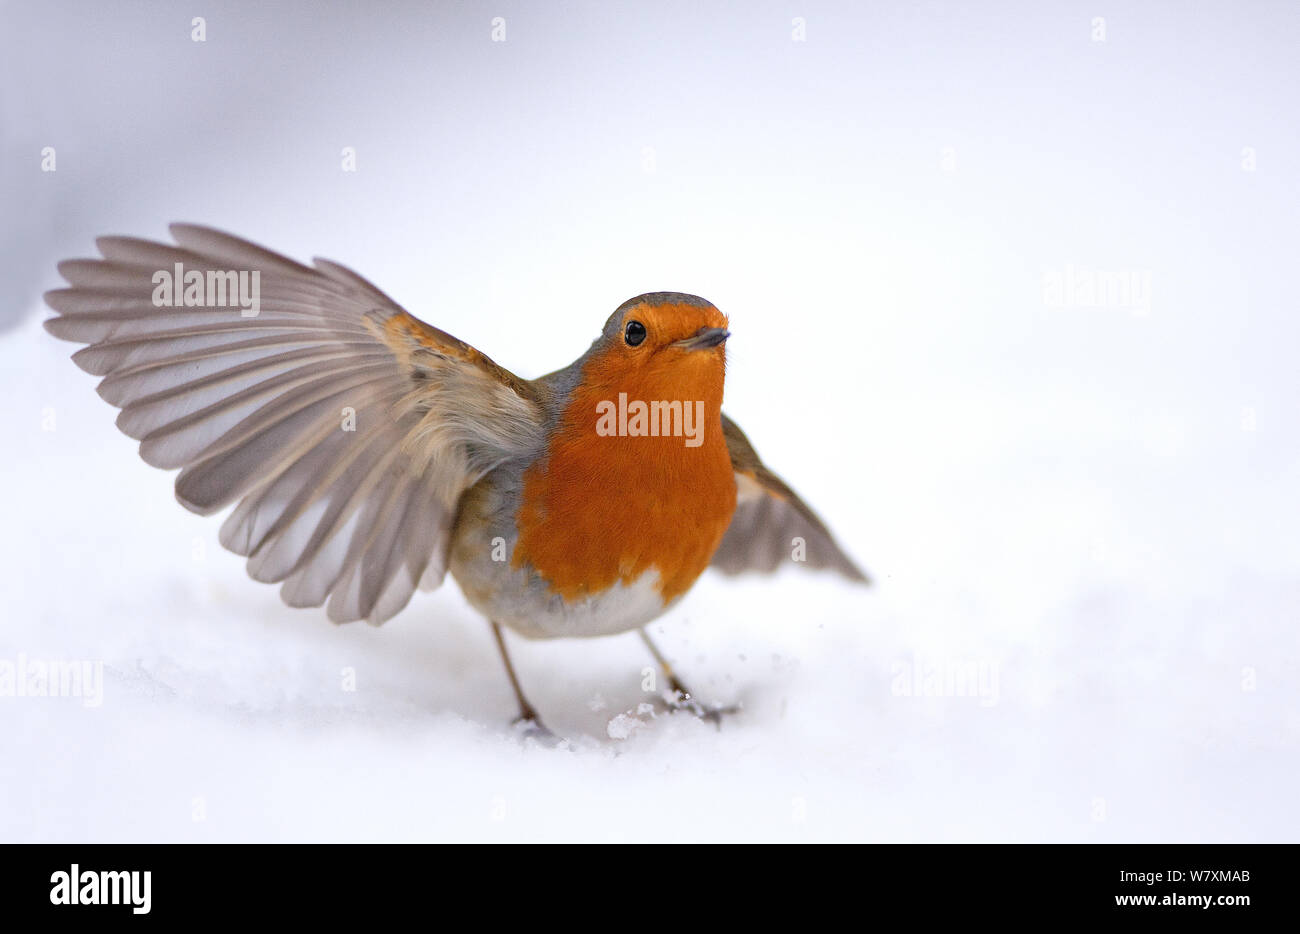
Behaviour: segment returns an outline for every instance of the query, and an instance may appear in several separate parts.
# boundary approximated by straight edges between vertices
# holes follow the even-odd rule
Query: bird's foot
[[[708,706],[700,702],[687,690],[681,684],[671,686],[670,692],[666,693],[664,699],[671,710],[684,710],[690,712],[703,721],[711,723],[720,730],[723,716],[738,713],[741,709],[738,704],[729,705],[724,707]]]
[[[512,726],[521,739],[532,739],[546,746],[555,746],[560,742],[560,738],[545,725],[535,711],[527,711],[522,713],[512,721]]]

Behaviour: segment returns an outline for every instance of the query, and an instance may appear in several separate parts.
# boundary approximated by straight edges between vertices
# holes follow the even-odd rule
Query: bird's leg
[[[645,628],[637,630],[647,648],[666,676],[670,691],[675,695],[675,701],[670,704],[676,708],[690,710],[703,719],[714,723],[720,728],[722,715],[737,712],[738,707],[734,705],[723,708],[706,707],[697,700],[692,693],[676,675],[668,661],[651,640]]]
[[[670,664],[662,653],[658,649],[650,638],[646,630],[641,628],[639,634],[649,651],[666,676],[671,690],[680,696],[681,700],[688,702],[691,698],[691,693],[676,676]]]
[[[543,724],[537,711],[524,695],[508,653],[501,628],[496,622],[492,621],[490,625],[508,676],[520,707],[520,715],[512,722],[524,726],[525,735],[543,738],[553,738],[554,734]]]

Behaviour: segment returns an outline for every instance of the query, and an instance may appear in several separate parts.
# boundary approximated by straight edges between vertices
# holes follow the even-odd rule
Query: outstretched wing
[[[162,469],[180,468],[175,495],[187,509],[206,515],[239,501],[221,528],[221,544],[248,558],[248,571],[257,581],[282,582],[281,597],[292,606],[327,606],[330,620],[383,622],[404,607],[418,585],[437,587],[445,576],[448,537],[460,494],[499,462],[535,451],[542,443],[541,413],[533,388],[468,345],[414,318],[367,281],[341,266],[317,258],[311,268],[211,228],[173,224],[174,245],[110,236],[96,241],[103,259],[65,261],[58,267],[70,286],[47,293],[46,302],[59,314],[44,323],[55,337],[87,344],[72,357],[85,370],[101,377],[99,395],[122,410],[116,424],[140,443],[143,460]],[[260,307],[250,316],[254,283]],[[170,295],[162,287],[180,274]],[[186,279],[196,281],[185,297]]]
[[[737,504],[735,513],[711,564],[725,573],[738,574],[747,571],[772,572],[785,563],[799,563],[812,568],[830,568],[855,581],[869,583],[869,579],[840,548],[825,525],[788,485],[765,466],[740,428],[723,413],[721,422],[737,480]]]

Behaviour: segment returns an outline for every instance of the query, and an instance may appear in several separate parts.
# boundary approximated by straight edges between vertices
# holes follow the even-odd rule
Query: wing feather
[[[544,422],[536,389],[463,342],[411,316],[370,282],[342,266],[320,258],[308,266],[220,231],[182,223],[171,227],[175,245],[128,237],[99,237],[100,258],[68,260],[58,266],[69,286],[46,293],[55,315],[44,323],[53,336],[87,345],[72,356],[81,368],[101,378],[99,394],[121,410],[117,424],[139,442],[146,462],[179,472],[175,488],[181,504],[205,515],[237,502],[220,529],[221,544],[248,559],[249,574],[258,580],[280,583],[283,600],[294,606],[326,606],[330,619],[384,621],[402,609],[418,586],[436,586],[445,574],[450,531],[460,494],[496,464],[540,450]],[[258,274],[260,309],[247,317],[235,301],[175,307],[155,303],[156,273],[172,273],[178,262],[186,272]]]
[[[737,504],[735,513],[711,564],[728,575],[749,571],[772,572],[785,564],[799,564],[816,569],[832,569],[850,580],[869,583],[869,578],[842,550],[824,523],[783,480],[765,466],[740,428],[724,414],[721,420],[737,481]]]

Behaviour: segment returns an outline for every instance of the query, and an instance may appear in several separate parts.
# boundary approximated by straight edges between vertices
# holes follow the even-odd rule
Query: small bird
[[[593,637],[637,629],[666,676],[672,704],[715,719],[719,711],[702,708],[643,629],[679,601],[709,565],[729,574],[796,563],[868,582],[811,509],[763,463],[739,427],[722,412],[728,318],[712,304],[691,294],[644,293],[617,307],[590,348],[570,365],[534,380],[521,379],[464,342],[412,316],[372,284],[341,265],[317,258],[310,267],[210,227],[174,224],[174,245],[121,236],[97,239],[102,258],[67,260],[57,267],[69,285],[44,296],[56,315],[43,323],[51,335],[84,344],[72,360],[101,379],[98,393],[121,411],[116,421],[151,466],[180,470],[174,489],[181,505],[204,516],[236,504],[219,531],[221,544],[246,558],[251,578],[280,584],[283,601],[294,607],[325,607],[331,621],[383,623],[405,607],[417,588],[436,589],[450,570],[467,600],[488,620],[528,731],[549,733],[519,684],[502,632],[503,625],[528,638]]]

